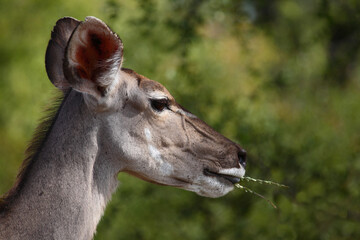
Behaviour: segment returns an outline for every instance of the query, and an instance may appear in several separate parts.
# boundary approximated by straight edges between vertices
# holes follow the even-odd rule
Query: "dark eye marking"
[[[160,112],[164,110],[165,108],[169,108],[169,100],[166,98],[163,98],[159,99],[150,99],[151,107],[156,111]]]

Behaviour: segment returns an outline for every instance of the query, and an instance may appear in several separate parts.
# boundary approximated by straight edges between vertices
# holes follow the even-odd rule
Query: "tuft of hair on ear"
[[[123,45],[121,39],[102,21],[94,17],[87,17],[85,21],[81,22],[72,35],[70,39],[65,53],[64,72],[67,79],[72,87],[78,91],[88,93],[95,96],[104,96],[109,86],[115,81],[117,81],[116,76],[117,73],[121,67],[123,56]]]
[[[58,88],[64,91],[70,87],[70,85],[66,79],[63,69],[66,48],[69,40],[72,34],[77,27],[81,23],[79,20],[69,17],[65,17],[58,20],[52,31],[51,35],[51,39],[49,41],[48,46],[46,51],[45,60],[46,71],[51,82]]]

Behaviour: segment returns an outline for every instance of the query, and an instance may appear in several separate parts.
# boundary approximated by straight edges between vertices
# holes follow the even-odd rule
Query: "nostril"
[[[246,151],[242,149],[238,152],[238,156],[239,162],[245,169],[246,165]]]

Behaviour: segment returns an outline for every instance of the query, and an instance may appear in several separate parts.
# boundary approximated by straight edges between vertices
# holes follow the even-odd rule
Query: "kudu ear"
[[[64,61],[66,47],[71,36],[76,27],[80,24],[80,21],[70,17],[66,17],[58,20],[51,34],[51,38],[48,44],[47,51],[46,49],[45,64],[47,73],[50,80],[56,87],[62,90],[65,90],[70,87],[68,81],[66,81],[63,69],[63,65]]]
[[[63,82],[67,82],[68,85],[78,91],[90,94],[96,97],[100,97],[105,95],[109,87],[116,78],[116,74],[121,66],[123,53],[123,46],[122,42],[118,36],[110,30],[108,26],[100,20],[94,17],[87,17],[84,21],[79,23],[72,33],[64,51],[64,59],[63,64],[58,67],[63,69],[64,77]],[[54,86],[58,86],[54,82]],[[60,85],[66,85],[66,83]]]

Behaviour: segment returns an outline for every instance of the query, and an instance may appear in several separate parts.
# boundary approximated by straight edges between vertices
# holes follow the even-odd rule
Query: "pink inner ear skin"
[[[86,46],[79,46],[76,51],[76,60],[79,65],[77,67],[77,73],[80,78],[87,79],[96,82],[97,77],[103,73],[103,72],[108,71],[111,66],[107,64],[107,60],[111,59],[112,55],[118,50],[119,46],[116,39],[110,33],[108,34],[102,31],[97,31],[94,29],[89,29],[86,34]]]

